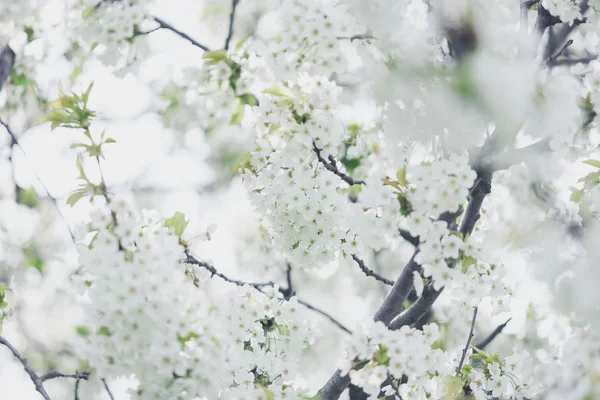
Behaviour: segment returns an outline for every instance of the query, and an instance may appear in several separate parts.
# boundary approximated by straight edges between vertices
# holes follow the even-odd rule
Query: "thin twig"
[[[88,380],[89,376],[90,376],[91,372],[87,371],[80,372],[78,371],[77,370],[75,374],[66,374],[56,371],[51,371],[44,375],[39,378],[44,382],[48,380],[54,379],[57,378],[70,378]]]
[[[464,362],[467,353],[470,346],[471,341],[474,334],[474,328],[476,320],[478,309],[478,307],[475,307],[474,310],[473,317],[469,334],[465,347],[463,350],[460,362],[457,368],[455,376],[459,376],[461,372]]]
[[[45,192],[47,196],[52,202],[60,217],[63,221],[70,235],[73,242],[75,242],[75,237],[66,218],[60,209],[57,202],[56,198],[51,195],[48,189],[32,166],[32,171],[37,180],[40,184]],[[2,125],[5,129],[11,138],[12,143],[16,145],[21,151],[25,157],[28,157],[24,149],[21,145],[16,136],[11,130],[9,126],[4,122],[0,119],[0,125]]]
[[[570,40],[565,41],[556,51],[547,58],[543,65],[544,67],[548,67],[552,61],[556,60],[569,46],[573,44],[573,39],[568,39]]]
[[[21,363],[28,374],[31,380],[34,384],[36,389],[41,395],[45,400],[50,400],[50,398],[45,390],[43,386],[42,380],[35,372],[27,360],[27,359],[22,356],[4,337],[0,336],[0,343],[8,348],[12,353]]]
[[[376,39],[376,38],[371,32],[367,32],[363,34],[357,34],[349,37],[341,36],[337,37],[338,40],[349,40],[352,42],[355,40],[365,40]]]
[[[103,378],[101,379],[106,390],[111,400],[114,400],[114,397],[105,379],[106,378]]]
[[[79,400],[79,398],[78,393],[80,380],[78,376],[76,379],[74,390],[74,400]]]
[[[165,21],[157,17],[153,17],[154,21],[155,21],[159,24],[161,28],[169,30],[173,32],[179,36],[187,40],[195,46],[205,51],[211,51],[208,47],[200,43],[185,33],[179,30],[171,25]]]
[[[238,280],[230,278],[223,274],[217,271],[215,267],[205,261],[201,261],[196,258],[188,252],[185,252],[186,258],[185,262],[189,264],[196,265],[203,268],[207,269],[211,273],[211,277],[216,275],[227,282],[234,284],[238,286],[243,286],[248,285],[258,289],[269,286],[274,286],[274,282],[255,283],[251,283]]]
[[[565,66],[574,65],[580,63],[587,64],[598,59],[598,55],[591,55],[591,56],[575,59],[569,59],[569,58],[558,60],[553,60],[548,64],[551,66]]]
[[[199,260],[192,255],[186,252],[186,258],[185,262],[190,264],[199,266],[206,269],[211,272],[211,276],[217,276],[229,283],[239,286],[243,286],[248,285],[262,292],[262,288],[275,285],[275,282],[255,283],[250,283],[230,278],[223,274],[217,271],[215,267],[206,262]],[[308,308],[328,318],[332,322],[346,332],[351,334],[352,332],[333,317],[327,313],[299,299],[298,302]],[[280,288],[279,290],[285,297],[288,293],[287,289]],[[291,275],[288,275],[288,288],[291,287]],[[288,264],[288,273],[291,273],[291,265]]]
[[[224,48],[225,50],[229,50],[230,42],[233,36],[233,31],[235,18],[235,14],[237,6],[239,2],[239,0],[232,0],[232,8],[231,13],[229,19],[229,24],[228,33],[225,41]]]
[[[354,261],[358,264],[360,268],[365,274],[366,275],[375,278],[375,279],[384,283],[390,286],[394,286],[394,281],[388,279],[383,277],[367,267],[363,260],[356,256],[356,254],[352,254],[352,257]]]
[[[333,156],[329,155],[329,161],[322,157],[321,152],[323,150],[318,148],[313,139],[313,149],[315,152],[319,161],[325,168],[341,178],[344,181],[350,185],[354,185],[358,184],[363,185],[366,183],[362,180],[355,180],[348,175],[342,172],[338,169],[337,164]]]
[[[503,330],[510,321],[511,321],[512,317],[505,322],[497,327],[496,328],[491,334],[482,341],[474,346],[475,347],[481,350],[484,350]]]
[[[302,300],[298,299],[298,303],[303,305],[307,308],[320,314],[328,319],[337,326],[344,331],[352,335],[352,331],[347,328],[333,317],[329,314],[309,304]]]
[[[423,315],[429,311],[443,290],[443,286],[440,290],[435,290],[432,284],[427,285],[424,289],[422,294],[410,308],[395,318],[399,305],[402,306],[413,286],[413,272],[421,267],[413,260],[420,249],[417,248],[390,292],[375,315],[374,320],[384,322],[390,330],[397,329],[405,325],[409,325],[418,321]],[[478,176],[469,194],[469,202],[459,230],[465,237],[471,233],[477,220],[479,219],[480,209],[484,199],[491,189],[492,172],[476,169]],[[342,376],[341,370],[337,370],[333,375],[319,391],[318,395],[322,398],[328,400],[337,400],[350,383],[349,374]],[[443,216],[447,219],[456,218],[459,214],[455,214]]]

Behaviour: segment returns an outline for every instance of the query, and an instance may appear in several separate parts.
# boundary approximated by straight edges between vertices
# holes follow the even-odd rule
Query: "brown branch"
[[[13,50],[7,45],[5,45],[0,53],[0,91],[4,83],[9,76],[11,72],[14,65],[16,56]]]
[[[4,345],[11,351],[15,358],[19,360],[28,374],[31,380],[34,384],[36,389],[45,400],[51,400],[44,388],[42,380],[35,372],[27,360],[27,359],[22,356],[4,337],[0,336],[0,344]]]
[[[103,378],[101,379],[106,390],[111,400],[114,400],[114,397],[105,379],[106,378]]]
[[[225,50],[229,50],[230,42],[232,38],[233,34],[233,30],[235,18],[235,14],[237,6],[239,2],[239,0],[232,0],[232,10],[230,15],[229,22],[228,34],[225,41],[224,48]]]
[[[171,25],[165,21],[157,17],[151,17],[161,26],[159,27],[170,31],[176,34],[184,39],[188,41],[193,45],[205,51],[211,51],[208,47],[200,43],[185,33],[179,30]]]
[[[481,350],[484,350],[503,330],[506,326],[511,320],[513,318],[509,318],[507,321],[497,327],[496,328],[491,334],[482,341],[474,346],[475,347]]]
[[[76,371],[75,374],[66,374],[56,371],[51,371],[44,375],[39,378],[44,382],[48,380],[59,378],[68,378],[88,380],[89,376],[90,376],[91,372],[87,371],[83,371],[83,372]]]
[[[458,365],[455,376],[460,376],[461,372],[467,352],[470,346],[471,341],[474,334],[474,328],[477,316],[478,308],[479,307],[475,307],[474,310],[473,317],[467,342],[464,349],[463,350],[459,365]]]
[[[549,65],[552,66],[565,66],[574,65],[580,63],[587,64],[598,59],[598,55],[591,55],[591,56],[575,59],[565,58],[567,59],[555,60],[551,61]]]
[[[188,252],[185,252],[186,258],[185,262],[189,264],[196,265],[203,268],[207,270],[211,273],[211,277],[216,275],[227,282],[234,284],[238,286],[243,286],[248,285],[258,289],[269,286],[274,286],[274,282],[256,283],[251,283],[238,280],[230,278],[223,274],[217,271],[215,267],[205,261],[201,261],[196,258]]]
[[[360,268],[367,276],[375,278],[377,280],[382,282],[387,285],[392,286],[394,285],[394,281],[388,279],[384,277],[383,277],[367,267],[363,260],[356,256],[356,254],[352,254],[352,256],[353,260],[357,263]]]
[[[315,152],[320,163],[328,170],[338,176],[344,181],[350,185],[354,185],[358,184],[363,185],[366,183],[362,180],[355,180],[348,175],[342,172],[338,169],[337,164],[333,156],[329,155],[329,161],[326,160],[321,154],[322,149],[319,149],[316,145],[315,141],[313,139],[313,149]]]
[[[275,285],[275,282],[255,283],[250,283],[230,278],[223,274],[217,271],[215,267],[206,262],[199,260],[186,251],[186,263],[199,266],[206,269],[211,272],[211,276],[217,276],[227,282],[240,286],[248,285],[257,290],[262,292],[262,288]],[[352,334],[352,332],[328,313],[317,308],[302,300],[298,299],[298,303],[303,305],[307,308],[320,314],[326,317],[333,323],[346,332]],[[292,287],[291,282],[291,265],[288,263],[288,273],[287,277],[288,281],[288,288],[286,289],[280,288],[279,291],[288,299],[293,295],[288,291]]]
[[[411,244],[416,248],[419,244],[419,237],[417,236],[418,237],[412,236],[410,232],[403,229],[399,229],[399,233],[402,238]]]
[[[320,314],[328,319],[337,326],[344,331],[349,334],[352,335],[352,331],[347,328],[341,323],[329,314],[309,304],[302,300],[298,299],[298,303],[303,305],[307,308]]]
[[[561,55],[569,46],[573,44],[573,39],[568,39],[570,40],[565,41],[558,49],[547,58],[543,64],[543,67],[547,67]]]
[[[420,266],[413,260],[418,252],[417,248],[388,295],[374,317],[374,321],[382,321],[391,329],[397,329],[402,326],[414,324],[428,312],[443,290],[443,286],[440,290],[435,290],[432,284],[427,285],[424,289],[422,294],[410,308],[395,318],[398,308],[403,305],[413,287],[413,271],[419,270]],[[484,199],[491,190],[492,173],[484,170],[478,169],[477,178],[469,193],[469,202],[459,230],[465,237],[472,233],[475,224],[480,216],[480,209]],[[319,398],[330,400],[338,399],[350,382],[349,373],[342,377],[340,369],[334,374],[318,392]],[[461,211],[460,208],[457,213],[445,213],[439,217],[448,220],[456,219]]]

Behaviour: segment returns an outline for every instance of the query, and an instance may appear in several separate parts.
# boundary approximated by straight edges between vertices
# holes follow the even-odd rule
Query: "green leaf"
[[[249,39],[251,35],[247,35],[237,43],[235,48],[236,52],[241,50],[241,49],[245,42]]]
[[[29,242],[27,246],[23,250],[23,254],[25,258],[25,263],[27,267],[32,267],[36,269],[41,273],[43,273],[45,264],[43,259],[38,249],[33,242]]]
[[[249,93],[247,93],[240,96],[239,97],[241,101],[245,104],[252,106],[258,106],[259,104],[259,102],[257,98],[253,95]]]
[[[217,61],[223,60],[226,59],[227,55],[227,51],[225,49],[221,49],[219,50],[207,51],[203,53],[203,58],[212,60]]]
[[[86,175],[82,165],[81,156],[78,156],[76,161],[76,165],[80,174],[78,178],[79,179],[81,179],[87,182],[89,182],[89,180]]]
[[[240,101],[239,100],[236,108],[229,123],[229,125],[240,125],[245,113],[244,105],[245,104]]]
[[[35,38],[34,31],[33,27],[29,26],[26,26],[24,29],[25,34],[26,32],[27,37],[27,41],[28,43],[32,42]]]
[[[79,336],[86,337],[90,335],[91,333],[90,329],[88,327],[84,326],[77,326],[76,328],[76,332]]]
[[[112,143],[117,143],[115,139],[111,138],[108,138],[105,140],[104,141],[105,144]]]
[[[178,334],[177,337],[178,342],[181,344],[182,348],[183,348],[188,341],[192,339],[195,339],[199,337],[199,335],[193,332],[192,332],[185,336],[182,336]]]
[[[74,192],[67,198],[66,203],[72,207],[87,194],[85,190],[80,190]]]
[[[5,292],[5,288],[3,284],[1,282],[0,284],[0,302],[1,304],[4,300]]]
[[[406,173],[407,175],[407,169],[406,164],[402,169],[397,172],[396,176],[400,186],[405,187],[407,186]]]
[[[39,205],[40,201],[39,195],[38,195],[36,190],[32,186],[28,189],[24,189],[19,186],[17,194],[17,202],[30,208],[35,208]]]
[[[175,234],[180,237],[183,233],[189,223],[186,219],[185,215],[180,212],[176,212],[172,218],[165,219],[165,227],[170,228],[170,227],[174,228]]]
[[[590,159],[582,162],[584,163],[593,166],[597,168],[600,168],[600,160],[596,160]]]
[[[570,200],[575,203],[579,203],[584,193],[584,190],[582,189],[578,190],[573,191],[570,197]]]
[[[232,175],[232,176],[235,175],[240,169],[242,172],[246,169],[251,169],[251,165],[250,160],[252,159],[252,155],[251,152],[246,152],[248,153],[243,154],[236,163],[233,168]]]
[[[91,82],[88,87],[86,91],[82,94],[82,97],[84,108],[87,106],[88,99],[94,84],[94,82]]]
[[[17,86],[27,86],[30,82],[27,76],[24,73],[18,74],[14,68],[10,73],[10,81],[12,85]]]
[[[101,326],[99,329],[98,327],[97,334],[100,335],[109,337],[112,336],[112,333],[111,333],[109,328],[105,326]]]
[[[83,11],[82,16],[82,17],[84,20],[89,18],[95,11],[97,7],[95,6],[90,6]]]
[[[294,94],[293,93],[288,87],[280,85],[263,90],[263,93],[270,94],[282,97],[290,98],[294,98]]]

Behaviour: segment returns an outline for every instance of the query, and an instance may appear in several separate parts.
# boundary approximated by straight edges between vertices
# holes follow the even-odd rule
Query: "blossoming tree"
[[[595,119],[600,102],[600,2],[584,0],[304,0],[164,0],[21,0],[0,3],[0,150],[0,398],[15,399],[418,399],[600,399],[600,255],[597,241],[600,236],[600,134]]]

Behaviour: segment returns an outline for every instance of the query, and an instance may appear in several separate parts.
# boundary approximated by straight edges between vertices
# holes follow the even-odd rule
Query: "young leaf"
[[[406,164],[402,169],[398,171],[396,175],[399,185],[403,187],[406,187],[407,183],[406,176],[407,171]]]
[[[590,159],[582,162],[584,163],[593,166],[597,168],[600,168],[600,160],[596,160]]]
[[[232,172],[232,176],[234,175],[240,170],[243,172],[244,169],[251,168],[250,159],[251,161],[252,156],[251,152],[246,152],[248,153],[243,154],[234,166]]]
[[[72,207],[82,198],[86,195],[86,194],[85,190],[82,190],[74,192],[67,198],[66,203]]]
[[[186,219],[185,215],[180,212],[176,212],[172,218],[165,219],[165,227],[169,228],[170,227],[174,228],[175,234],[180,237],[183,233],[189,222]]]

